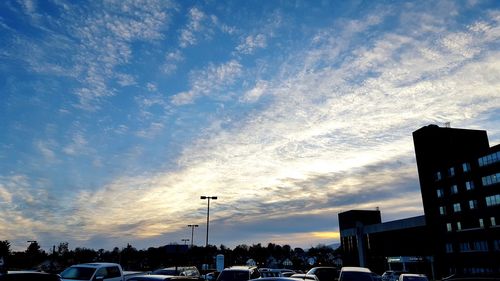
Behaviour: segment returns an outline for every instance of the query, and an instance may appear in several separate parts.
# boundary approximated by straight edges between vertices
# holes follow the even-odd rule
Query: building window
[[[444,196],[444,192],[443,189],[437,189],[437,196],[438,198],[442,198]]]
[[[496,226],[496,218],[494,217],[490,217],[490,220],[491,226]]]
[[[446,243],[446,253],[453,253],[453,244],[451,243]]]
[[[466,190],[473,190],[474,188],[474,182],[472,181],[466,181],[465,184]]]
[[[457,230],[460,231],[462,229],[461,224],[461,222],[457,222],[456,224],[457,226]]]
[[[470,172],[471,169],[470,164],[471,163],[466,162],[462,164],[463,172],[465,173]]]
[[[473,249],[476,251],[488,251],[488,246],[487,241],[474,241],[473,246],[474,244]]]
[[[442,179],[441,171],[440,173],[439,171],[435,173],[435,181],[438,181]]]
[[[448,176],[450,177],[452,177],[456,174],[455,173],[454,167],[450,167],[448,170]]]
[[[499,205],[500,203],[500,194],[495,195],[489,196],[485,198],[486,200],[486,205],[488,206],[492,206]]]
[[[476,209],[477,207],[477,200],[469,200],[469,206],[471,210]]]
[[[460,203],[457,203],[453,204],[454,213],[455,212],[459,212],[461,211],[461,207]]]
[[[445,206],[441,206],[440,205],[439,210],[440,215],[446,215],[446,210]]]
[[[448,233],[449,232],[453,231],[452,230],[452,224],[451,223],[447,223],[446,225]]]
[[[500,151],[485,156],[478,159],[479,166],[486,166],[500,161]]]
[[[481,217],[479,220],[479,226],[480,228],[484,228],[484,221]]]
[[[482,182],[483,186],[487,186],[495,184],[499,182],[500,182],[500,173],[497,173],[495,174],[483,177],[482,178]]]
[[[500,240],[495,240],[493,242],[495,252],[496,251],[500,251]]]
[[[463,242],[459,244],[460,252],[467,252],[471,251],[470,243],[468,242]]]
[[[451,190],[451,194],[456,194],[458,193],[458,189],[457,185],[452,185],[450,189]]]

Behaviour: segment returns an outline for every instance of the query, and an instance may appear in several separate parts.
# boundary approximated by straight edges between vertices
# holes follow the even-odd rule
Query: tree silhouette
[[[0,257],[4,257],[5,258],[9,256],[11,252],[10,250],[10,246],[11,246],[9,241],[7,240],[3,240],[5,241],[0,241]]]

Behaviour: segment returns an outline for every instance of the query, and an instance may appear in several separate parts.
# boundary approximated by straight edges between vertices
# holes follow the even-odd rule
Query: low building
[[[424,216],[420,216],[381,223],[381,215],[379,210],[352,210],[343,213],[339,213],[339,224],[342,248],[343,252],[343,265],[348,266],[356,266],[369,267],[373,272],[381,273],[387,270],[402,270],[423,273],[433,276],[433,271],[432,246],[429,233],[426,225]]]

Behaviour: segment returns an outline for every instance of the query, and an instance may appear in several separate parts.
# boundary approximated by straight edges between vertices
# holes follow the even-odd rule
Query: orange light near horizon
[[[311,235],[314,237],[322,239],[340,239],[340,233],[338,232],[311,232]]]

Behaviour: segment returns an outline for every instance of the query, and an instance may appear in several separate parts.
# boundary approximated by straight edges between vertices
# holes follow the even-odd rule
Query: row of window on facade
[[[493,163],[500,162],[500,151],[498,151],[480,158],[478,159],[478,163],[480,167],[481,167],[493,164]]]
[[[466,181],[465,183],[465,187],[467,191],[472,190],[475,188],[474,182],[472,181]],[[453,194],[457,194],[458,192],[458,186],[455,184],[453,184],[450,188],[450,193]],[[437,192],[437,197],[440,198],[444,197],[444,190],[443,188],[439,188],[435,191]]]
[[[478,158],[478,165],[481,167],[487,166],[495,163],[500,162],[500,151]],[[466,162],[462,164],[462,172],[467,173],[471,171],[471,167],[470,163]],[[448,168],[447,173],[448,177],[452,177],[455,176],[455,167],[452,167]],[[438,181],[442,179],[443,179],[443,175],[439,170],[435,175],[435,180]]]
[[[472,229],[483,228],[485,227],[485,223],[483,218],[479,218],[481,219],[478,219],[478,223],[477,227],[469,228],[468,229]],[[497,227],[496,221],[496,217],[490,217],[490,227]],[[467,230],[467,229],[463,229],[462,226],[461,222],[456,222],[456,230],[458,231]],[[453,227],[452,223],[447,223],[446,226],[448,232],[452,232],[453,231]]]
[[[481,240],[479,241],[463,242],[459,243],[458,251],[461,252],[485,252],[489,251],[489,246],[487,241],[485,240]],[[446,253],[453,253],[454,251],[453,243],[446,243],[445,246]],[[500,251],[500,240],[493,240],[492,247],[493,245],[493,251]]]
[[[482,184],[483,186],[487,186],[495,184],[500,183],[500,173],[496,173],[496,174],[489,175],[484,177],[482,177]],[[466,181],[465,184],[465,188],[467,191],[474,190],[475,186],[473,181]],[[454,184],[450,186],[450,194],[456,194],[459,192],[458,185]],[[444,189],[439,187],[436,191],[438,199],[444,197]]]
[[[493,206],[500,205],[500,194],[496,194],[498,195],[494,195],[485,197],[485,202],[487,207]],[[469,209],[473,210],[478,208],[478,204],[477,200],[473,199],[468,201]],[[460,203],[454,203],[453,206],[453,213],[457,213],[462,211],[462,204]],[[445,215],[447,214],[447,210],[445,206],[440,206],[439,209],[439,214],[441,215]]]

